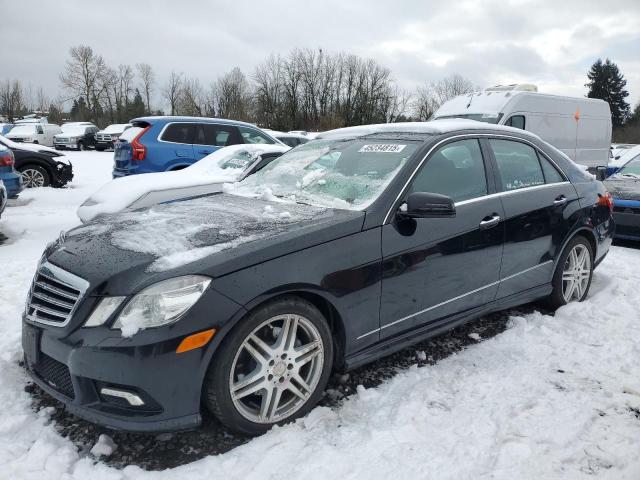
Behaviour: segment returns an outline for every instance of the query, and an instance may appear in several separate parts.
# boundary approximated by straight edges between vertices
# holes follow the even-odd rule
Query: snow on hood
[[[233,167],[222,168],[222,164],[231,156],[245,150],[255,156],[268,152],[277,152],[282,153],[290,148],[277,145],[235,145],[222,148],[205,157],[201,160],[186,168],[178,171],[152,173],[141,175],[134,175],[112,180],[91,195],[81,206],[78,210],[78,215],[82,221],[89,221],[100,215],[117,213],[127,208],[134,202],[149,192],[192,187],[198,187],[204,185],[228,183],[238,181],[246,167],[233,168]],[[187,193],[178,198],[188,197]]]
[[[106,236],[111,244],[120,249],[151,255],[157,259],[146,269],[151,272],[161,272],[199,260],[212,254],[285,231],[291,224],[312,218],[327,211],[326,209],[293,203],[279,203],[225,195],[217,195],[177,203],[157,205],[151,208],[128,211],[115,215],[103,217],[97,221],[69,232],[70,237],[88,234]]]

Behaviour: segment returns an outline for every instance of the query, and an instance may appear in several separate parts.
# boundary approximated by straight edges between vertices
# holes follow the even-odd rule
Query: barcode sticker
[[[393,144],[368,144],[361,147],[357,152],[364,153],[398,153],[402,151],[407,145]]]

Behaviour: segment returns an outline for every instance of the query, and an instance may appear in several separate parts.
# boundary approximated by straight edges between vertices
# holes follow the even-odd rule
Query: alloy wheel
[[[568,303],[574,300],[580,301],[583,297],[589,285],[591,273],[591,258],[590,253],[586,246],[582,244],[578,244],[573,247],[568,256],[565,263],[562,275],[562,284],[564,300]]]
[[[275,423],[290,417],[304,405],[315,390],[322,375],[324,358],[324,347],[321,335],[313,323],[302,315],[288,314],[273,317],[262,323],[247,336],[236,353],[230,373],[229,388],[232,401],[238,412],[247,419],[256,423]]]
[[[44,185],[45,181],[44,175],[39,171],[35,169],[31,169],[27,168],[21,172],[22,177],[24,186],[28,188],[32,188],[41,187]]]

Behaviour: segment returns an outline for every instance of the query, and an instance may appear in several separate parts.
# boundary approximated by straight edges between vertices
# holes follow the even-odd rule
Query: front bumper
[[[68,411],[91,422],[115,429],[143,433],[184,430],[196,428],[201,422],[200,405],[203,381],[214,352],[222,339],[221,331],[228,320],[239,314],[240,307],[210,288],[179,322],[169,326],[144,330],[129,338],[123,338],[119,331],[104,327],[82,328],[84,322],[97,303],[97,297],[87,297],[82,300],[69,323],[62,327],[40,324],[23,316],[22,340],[26,367],[34,382],[49,394],[64,404]],[[214,327],[219,331],[209,344],[199,349],[177,354],[176,349],[185,336]],[[136,395],[144,401],[144,405],[133,405],[124,399],[101,394],[103,387]]]
[[[633,240],[640,240],[640,211],[637,213],[632,213],[614,212],[613,217],[616,224],[616,230],[615,228],[614,238],[618,239]]]
[[[113,149],[114,147],[114,141],[105,141],[99,140],[95,142],[95,147],[99,149],[99,148],[108,149]]]
[[[61,187],[65,185],[73,179],[73,168],[71,164],[66,164],[59,161],[56,166],[56,174],[54,180],[54,187]]]

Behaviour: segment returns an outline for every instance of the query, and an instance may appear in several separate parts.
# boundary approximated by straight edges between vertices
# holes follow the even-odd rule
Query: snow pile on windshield
[[[106,217],[99,224],[91,224],[79,230],[98,228],[100,233],[109,235],[111,243],[118,248],[153,255],[157,259],[149,266],[149,271],[163,271],[174,268],[199,260],[215,253],[272,235],[286,230],[288,225],[320,214],[325,210],[303,205],[293,205],[281,203],[270,203],[254,199],[239,198],[217,195],[215,196],[157,206],[147,209],[124,212],[118,215]]]
[[[99,215],[112,214],[123,210],[130,206],[139,199],[152,192],[176,190],[165,201],[187,198],[193,195],[188,189],[208,185],[214,185],[237,181],[248,167],[264,152],[279,152],[285,151],[289,148],[272,145],[257,146],[249,145],[235,145],[222,148],[205,157],[201,160],[182,170],[129,176],[112,180],[90,196],[78,210],[79,217],[84,221],[90,221]],[[135,128],[127,129],[126,133]]]
[[[405,164],[421,143],[409,140],[333,139],[335,140],[317,140],[298,147],[279,158],[261,170],[236,185],[226,186],[224,191],[235,195],[259,198],[269,198],[276,197],[282,201],[298,202],[332,208],[360,210],[365,208],[374,201]]]

